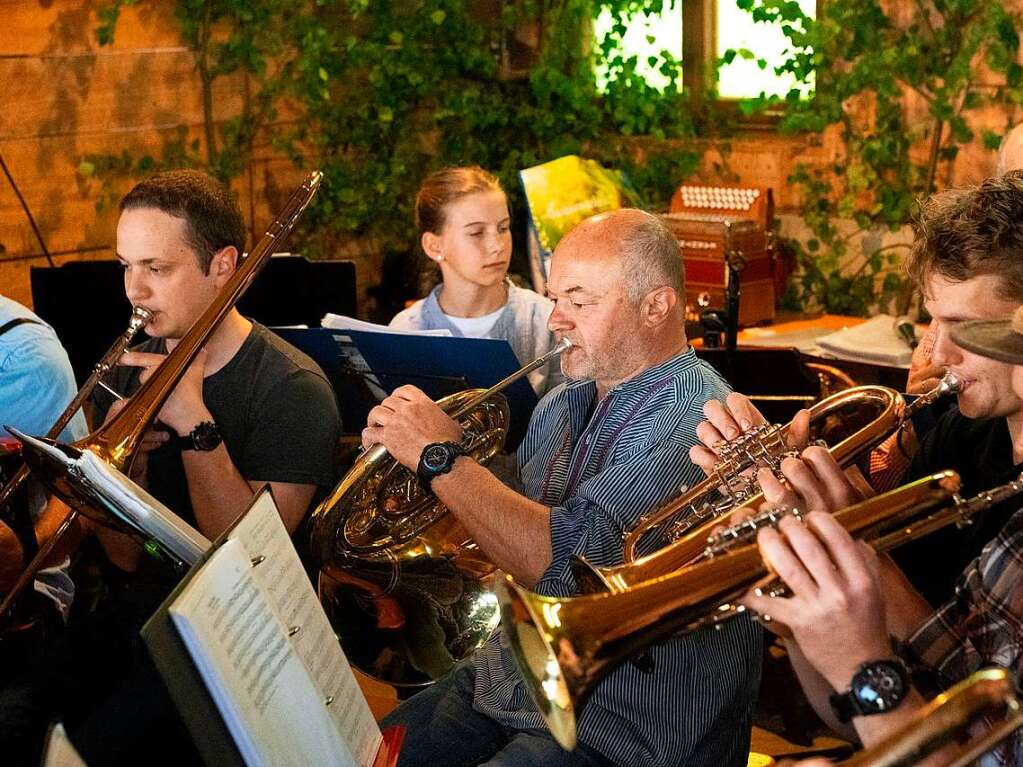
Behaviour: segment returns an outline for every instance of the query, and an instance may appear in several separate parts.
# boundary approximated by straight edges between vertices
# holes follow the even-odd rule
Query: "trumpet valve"
[[[709,536],[704,551],[704,555],[709,558],[726,553],[736,546],[748,543],[752,543],[759,530],[768,527],[776,527],[783,518],[790,516],[801,520],[803,516],[802,510],[797,507],[787,507],[779,506],[757,513],[742,521]]]

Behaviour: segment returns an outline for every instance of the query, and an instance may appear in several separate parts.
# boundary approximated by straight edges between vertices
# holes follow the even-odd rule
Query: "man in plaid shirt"
[[[802,520],[785,518],[777,529],[763,529],[757,538],[763,557],[788,586],[792,596],[776,598],[750,593],[742,600],[747,607],[772,619],[770,625],[784,637],[804,689],[819,713],[836,728],[856,737],[867,747],[878,743],[908,722],[929,696],[964,679],[982,667],[999,666],[1018,674],[1023,670],[1023,511],[1021,507],[960,577],[953,598],[934,612],[887,557],[878,558],[870,548],[853,540],[828,512],[812,511]],[[1016,393],[1023,396],[1023,306],[1008,320],[981,320],[961,323],[952,330],[953,340],[964,349],[1013,365],[1011,382]],[[818,462],[814,468],[819,485],[807,481],[807,473],[788,471],[791,489],[773,488],[785,501],[807,507],[807,499],[829,484],[829,472],[841,470]],[[986,756],[983,763],[1023,765],[1023,742],[1015,735]],[[855,732],[841,726],[851,720]],[[827,763],[814,760],[804,767]]]

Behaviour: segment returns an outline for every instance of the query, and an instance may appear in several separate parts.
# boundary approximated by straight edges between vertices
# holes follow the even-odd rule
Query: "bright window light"
[[[631,19],[623,39],[623,55],[637,57],[636,71],[653,87],[663,89],[670,85],[671,80],[658,70],[663,62],[660,55],[662,51],[667,51],[678,60],[682,58],[682,0],[664,0],[661,12],[649,15],[637,14]],[[594,22],[594,33],[597,46],[601,43],[613,27],[613,15],[605,8]],[[616,73],[610,72],[606,62],[598,61],[595,70],[597,86],[602,92],[606,91],[609,79],[614,79]],[[682,86],[680,79],[677,86],[680,90]],[[654,63],[649,62],[651,57],[655,58]]]
[[[752,59],[736,56],[730,64],[721,66],[718,72],[718,93],[721,98],[734,99],[755,98],[762,94],[783,96],[789,92],[795,83],[791,75],[780,76],[773,71],[787,56],[790,45],[788,39],[778,25],[754,21],[749,13],[738,8],[733,0],[718,0],[717,5],[717,58],[722,57],[728,49],[750,51],[753,55]],[[802,12],[811,18],[815,18],[816,0],[797,0]],[[812,84],[803,87],[803,97],[812,94]],[[766,66],[762,69],[756,59],[766,60]]]

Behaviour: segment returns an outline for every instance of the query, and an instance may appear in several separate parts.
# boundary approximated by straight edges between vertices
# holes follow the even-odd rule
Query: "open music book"
[[[282,522],[269,487],[264,487],[248,510],[216,545],[204,562],[196,566],[143,629],[143,639],[207,763],[273,766],[321,764],[370,766],[389,762],[392,743],[384,740]],[[203,743],[215,727],[194,705],[197,692],[182,672],[183,659],[196,670],[238,754],[225,757],[224,744]],[[180,642],[169,636],[168,625]]]
[[[23,434],[15,428],[10,431],[22,442],[25,459],[43,482],[58,479],[73,490],[75,495],[97,508],[102,508],[145,538],[154,540],[169,554],[190,567],[210,548],[211,542],[143,488],[90,451]]]

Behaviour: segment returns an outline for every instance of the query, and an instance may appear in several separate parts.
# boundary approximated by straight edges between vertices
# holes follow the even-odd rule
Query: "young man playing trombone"
[[[547,292],[556,303],[548,327],[574,344],[561,358],[568,382],[552,390],[538,405],[517,455],[522,494],[505,487],[493,474],[457,450],[462,428],[416,388],[402,387],[370,412],[364,445],[383,444],[397,461],[419,474],[493,562],[523,583],[548,596],[568,596],[578,591],[568,565],[574,553],[602,566],[621,563],[621,531],[698,476],[687,456],[703,402],[726,394],[724,383],[688,346],[683,329],[684,286],[677,241],[657,218],[637,210],[623,210],[585,220],[561,240],[553,257]],[[743,766],[747,761],[752,708],[759,677],[762,633],[745,619],[723,629],[667,641],[651,650],[652,670],[625,665],[600,684],[581,716],[578,749],[566,753],[550,736],[500,633],[466,662],[394,711],[382,724],[408,726],[399,765],[674,765]]]
[[[269,481],[286,527],[294,534],[319,489],[325,492],[336,481],[336,454],[340,425],[334,393],[316,363],[231,307],[158,413],[159,427],[148,431],[132,471],[133,479],[208,538],[216,538],[244,510],[256,488]],[[140,740],[160,717],[177,718],[154,670],[138,649],[137,630],[174,586],[179,575],[164,564],[144,555],[133,540],[92,524],[111,561],[129,575],[111,578],[110,599],[46,649],[0,696],[0,749],[21,755],[40,745],[44,727],[59,710],[87,761],[98,763],[135,760]],[[140,182],[123,198],[117,232],[117,254],[125,273],[125,292],[130,302],[153,313],[146,328],[151,340],[124,355],[106,384],[115,395],[97,391],[94,398],[99,418],[113,417],[125,404],[114,396],[130,397],[144,380],[159,373],[160,364],[211,304],[239,266],[245,235],[244,220],[229,191],[209,175],[195,171],[170,171]],[[48,516],[63,518],[63,505],[52,501]]]
[[[886,557],[879,558],[867,545],[856,542],[830,514],[812,510],[803,522],[788,516],[774,529],[762,529],[757,538],[764,561],[786,584],[791,594],[783,598],[748,593],[742,603],[771,621],[767,624],[783,635],[805,691],[819,714],[837,726],[851,722],[864,746],[873,746],[908,722],[930,696],[985,666],[1000,666],[1018,675],[1023,669],[1023,512],[1020,508],[959,576],[954,597],[934,611]],[[1023,398],[1023,306],[1009,320],[964,322],[951,330],[952,339],[963,349],[1013,366],[1011,379],[1014,392]],[[837,467],[819,463],[802,472],[790,470],[788,490],[775,483],[772,492],[788,504],[809,506],[824,485],[838,486]],[[1023,764],[1023,744],[1015,735],[992,753],[993,763]]]

